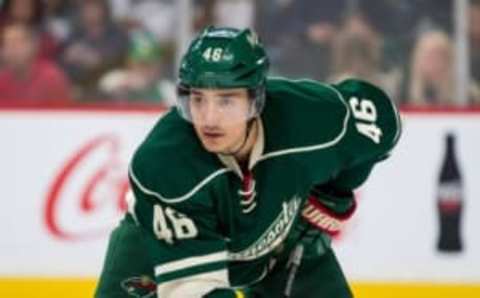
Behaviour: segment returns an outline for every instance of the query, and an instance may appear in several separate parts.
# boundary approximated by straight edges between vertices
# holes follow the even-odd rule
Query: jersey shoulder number
[[[348,155],[356,162],[361,160],[376,159],[381,159],[387,155],[390,150],[394,147],[399,138],[401,130],[399,114],[394,104],[388,96],[379,88],[367,82],[352,79],[344,81],[335,86],[337,90],[341,93],[348,106],[351,115],[348,126],[348,130],[344,139],[342,149],[347,151]]]

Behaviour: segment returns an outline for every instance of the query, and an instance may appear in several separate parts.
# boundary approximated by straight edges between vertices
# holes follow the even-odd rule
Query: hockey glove
[[[352,216],[356,208],[356,202],[352,191],[340,191],[328,185],[315,185],[302,211],[302,216],[305,220],[318,229],[331,235],[335,235],[342,229],[344,222]]]

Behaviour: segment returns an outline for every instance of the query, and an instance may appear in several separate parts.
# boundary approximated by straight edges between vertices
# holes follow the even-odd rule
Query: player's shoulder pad
[[[276,99],[288,96],[287,101],[288,99],[290,107],[294,106],[301,105],[303,101],[319,103],[335,106],[342,106],[342,104],[339,100],[339,92],[331,85],[314,80],[308,79],[290,79],[279,77],[269,77],[266,83],[267,94],[270,95]],[[344,110],[344,108],[340,108],[340,110]]]
[[[221,164],[215,156],[203,150],[192,126],[180,117],[176,110],[172,110],[160,119],[135,152],[129,167],[129,177],[132,183],[143,193],[166,203],[179,203],[189,199],[220,175],[228,171]]]
[[[325,148],[336,143],[342,136],[346,128],[346,123],[349,111],[347,105],[339,91],[332,86],[317,81],[305,79],[293,80],[281,78],[269,78],[266,83],[267,101],[262,117],[266,129],[273,140],[271,146],[265,146],[277,151],[284,151],[301,152]]]
[[[368,160],[372,161],[384,159],[389,153],[398,141],[401,133],[401,125],[399,113],[395,105],[384,91],[370,83],[364,81],[353,79],[349,79],[339,83],[334,86],[342,95],[348,105],[350,114],[347,132],[339,145],[340,150],[342,151],[347,162],[351,164],[357,164]]]

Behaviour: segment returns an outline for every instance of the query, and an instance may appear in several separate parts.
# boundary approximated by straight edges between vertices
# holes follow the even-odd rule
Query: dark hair
[[[28,24],[33,26],[42,24],[45,13],[45,7],[42,1],[38,0],[30,0],[30,4],[33,5],[33,14],[31,19],[29,20]],[[13,5],[15,0],[4,0],[3,6],[1,7],[0,11],[0,15],[1,15],[3,19],[4,17],[6,22],[12,21],[16,21],[17,20],[12,20],[11,11],[11,9]]]

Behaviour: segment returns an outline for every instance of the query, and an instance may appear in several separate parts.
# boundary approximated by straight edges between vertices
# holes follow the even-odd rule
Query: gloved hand
[[[337,234],[343,226],[345,221],[351,217],[356,209],[356,202],[352,191],[342,191],[326,184],[324,185],[315,185],[312,190],[308,199],[306,202],[302,212],[302,216],[305,220],[318,229],[331,235]]]

